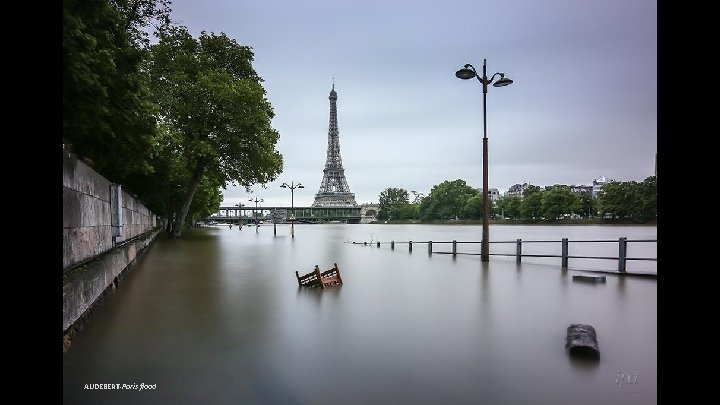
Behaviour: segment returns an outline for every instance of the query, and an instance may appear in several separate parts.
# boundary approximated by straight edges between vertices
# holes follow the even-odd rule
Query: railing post
[[[516,242],[516,261],[517,263],[521,263],[522,255],[522,243],[521,239],[517,239]]]
[[[457,252],[457,241],[455,240],[453,240],[452,245],[452,255],[455,256]]]
[[[412,252],[412,241],[409,241],[408,244],[409,248],[409,252]]]
[[[618,266],[618,270],[622,273],[626,273],[626,266],[627,244],[627,238],[622,236],[619,240],[619,247]]]
[[[394,250],[395,246],[395,241],[391,241],[391,245],[389,246],[391,246],[391,250]]]
[[[378,240],[377,245],[377,247],[380,248],[380,243]]]
[[[432,241],[428,241],[428,254],[432,255]]]
[[[568,266],[568,238],[562,238],[562,249],[561,247],[562,252],[561,267],[563,268],[567,268]]]

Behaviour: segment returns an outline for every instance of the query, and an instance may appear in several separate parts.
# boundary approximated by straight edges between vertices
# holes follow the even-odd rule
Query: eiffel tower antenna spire
[[[337,115],[337,94],[334,88],[334,78],[329,97],[330,103],[330,112],[328,136],[328,144],[326,162],[323,172],[323,178],[318,192],[315,197],[312,207],[358,207],[354,194],[351,192],[344,174],[344,170],[340,153],[339,134]]]

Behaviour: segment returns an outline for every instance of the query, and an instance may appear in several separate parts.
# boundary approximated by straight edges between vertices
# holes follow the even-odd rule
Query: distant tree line
[[[178,237],[187,223],[207,217],[219,208],[222,198],[221,190],[229,184],[244,186],[248,191],[250,186],[275,180],[282,170],[283,160],[276,147],[280,134],[270,125],[274,114],[259,77],[252,66],[253,50],[224,35],[202,32],[196,39],[185,26],[173,24],[169,0],[63,0],[63,146],[90,164],[109,180],[123,185],[149,208],[167,219],[167,232],[173,237]],[[158,40],[151,45],[149,32]]]
[[[605,184],[595,199],[589,192],[573,193],[570,187],[565,185],[548,186],[543,189],[535,185],[531,185],[523,191],[523,196],[506,196],[491,202],[489,209],[490,219],[503,219],[536,222],[554,222],[564,219],[581,219],[598,218],[602,220],[642,223],[655,220],[657,216],[657,191],[656,178],[652,175],[643,181],[611,182]],[[380,210],[378,214],[378,220],[414,220],[418,221],[451,220],[482,220],[483,208],[482,191],[470,187],[464,180],[458,179],[453,181],[445,181],[432,187],[430,194],[414,203],[410,203],[407,190],[395,187],[386,188],[379,195]]]

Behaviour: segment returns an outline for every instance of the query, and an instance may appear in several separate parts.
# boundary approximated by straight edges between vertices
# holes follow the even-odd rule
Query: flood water
[[[596,404],[649,404],[657,402],[657,278],[607,274],[605,285],[574,282],[571,276],[597,269],[617,270],[617,262],[570,260],[568,271],[560,268],[560,258],[526,258],[518,265],[513,257],[493,256],[484,264],[477,255],[428,254],[426,244],[415,244],[411,253],[405,244],[375,246],[376,241],[480,241],[482,227],[471,225],[296,225],[293,239],[288,225],[258,227],[210,227],[188,230],[180,240],[168,240],[161,235],[85,325],[63,357],[63,399],[66,404],[167,404]],[[595,250],[602,256],[617,256],[618,244],[601,244],[596,249],[572,240],[657,239],[657,227],[609,226],[490,226],[490,241],[570,239],[570,254],[584,255]],[[597,362],[572,359],[564,348],[567,327],[574,322],[594,325],[602,357]],[[316,264],[325,271],[337,262],[345,285],[322,290],[298,287],[294,272],[309,273]],[[628,243],[628,257],[656,257],[656,243]],[[560,252],[560,244],[523,244],[523,253]],[[628,270],[657,273],[657,262],[628,263]],[[491,252],[515,252],[515,244],[491,244]],[[479,246],[458,244],[458,252],[479,252]],[[118,388],[92,389],[96,384],[119,384]],[[435,251],[451,251],[450,244],[435,244]],[[374,242],[367,246],[350,242]]]

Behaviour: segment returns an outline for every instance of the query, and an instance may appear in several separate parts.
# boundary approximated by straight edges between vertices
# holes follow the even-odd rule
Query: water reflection
[[[159,239],[87,324],[63,358],[64,403],[363,403],[543,403],[565,404],[588,398],[599,403],[656,403],[657,289],[655,279],[608,275],[605,285],[572,282],[576,269],[562,270],[558,264],[516,263],[513,257],[493,257],[482,263],[479,256],[409,253],[406,245],[362,246],[344,242],[372,238],[376,240],[474,240],[481,234],[481,227],[338,225],[296,226],[296,238],[289,237],[290,226],[278,226],[275,236],[271,226],[260,226],[256,233],[217,228],[194,230],[178,241]],[[586,322],[597,329],[601,360],[593,365],[571,357],[564,348],[567,325]],[[323,272],[335,263],[339,266],[344,284],[326,289],[298,287],[295,270],[304,275],[318,265]],[[117,381],[159,384],[154,392],[86,391],[82,385]],[[573,237],[566,234],[551,235],[547,227],[492,228],[492,234],[514,240],[518,237]],[[618,387],[615,382],[618,372],[639,374],[636,385]],[[571,231],[588,239],[595,228]],[[606,228],[599,228],[598,238],[616,237]],[[635,237],[625,228],[622,236]],[[413,249],[426,249],[426,245],[416,244]]]

